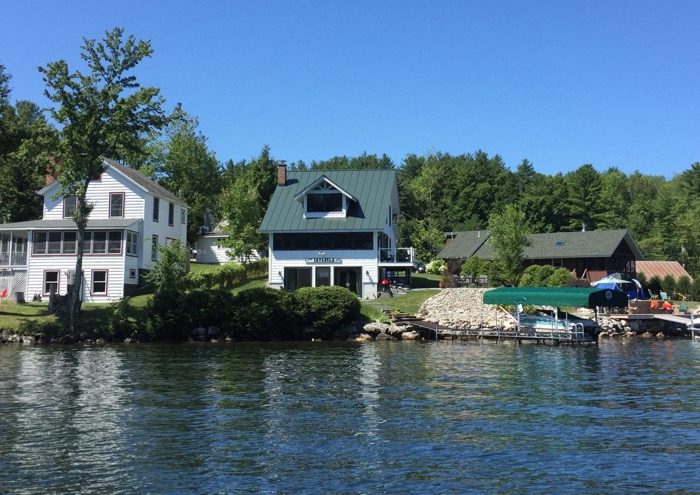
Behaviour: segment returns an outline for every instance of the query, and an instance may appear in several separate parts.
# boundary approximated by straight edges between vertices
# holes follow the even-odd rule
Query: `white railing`
[[[414,248],[380,248],[379,253],[379,262],[398,263],[411,263],[415,262],[415,252]]]
[[[3,251],[0,255],[0,266],[22,266],[26,265],[27,259],[27,252],[14,252],[8,253]]]

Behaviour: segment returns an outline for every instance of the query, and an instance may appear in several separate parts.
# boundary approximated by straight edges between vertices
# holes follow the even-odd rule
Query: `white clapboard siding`
[[[305,258],[318,258],[319,254],[317,250],[311,251],[271,251],[269,261],[269,274],[268,283],[271,288],[282,288],[284,283],[283,278],[284,268],[327,266],[332,268],[341,267],[356,267],[361,268],[363,289],[362,298],[376,298],[378,279],[378,269],[377,254],[375,250],[324,250],[323,258],[338,258],[342,261],[338,263],[307,263]],[[331,270],[331,277],[334,277],[333,270]]]
[[[232,258],[228,256],[227,252],[230,248],[221,246],[222,237],[199,237],[197,241],[197,254],[196,258],[199,263],[221,264],[233,261],[243,262],[245,260],[236,257]],[[249,261],[256,261],[260,259],[260,256],[257,250],[253,250]]]
[[[110,193],[124,193],[125,197],[124,208],[124,218],[143,218],[144,212],[144,199],[146,195],[144,191],[120,174],[108,169],[101,177],[100,181],[90,181],[86,195],[86,200],[94,205],[89,217],[93,219],[104,219],[109,218],[109,201]],[[58,183],[48,191],[45,197],[44,208],[44,219],[63,219],[63,198],[52,199],[60,189]]]
[[[119,255],[113,256],[97,256],[89,255],[83,257],[84,283],[84,302],[109,302],[124,296],[124,257]],[[47,297],[43,293],[44,271],[49,270],[59,270],[59,294],[64,295],[67,291],[68,270],[75,270],[76,258],[71,256],[32,256],[31,261],[31,267],[29,273],[26,298],[31,299],[36,294],[40,294],[43,298]],[[93,295],[91,291],[92,269],[108,269],[108,288],[107,295]]]

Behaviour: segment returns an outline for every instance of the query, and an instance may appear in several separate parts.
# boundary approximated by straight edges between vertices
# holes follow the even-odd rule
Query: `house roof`
[[[322,171],[288,171],[286,185],[276,187],[259,230],[264,233],[279,232],[287,232],[380,230],[386,225],[393,189],[396,185],[396,170],[326,170]],[[346,217],[318,218],[304,218],[304,203],[294,200],[298,195],[317,182],[324,176],[356,200],[351,202]]]
[[[643,255],[629,233],[625,228],[615,230],[602,230],[532,234],[530,238],[531,244],[525,249],[524,256],[528,260],[545,259],[576,258],[604,258],[612,256],[622,241],[626,242],[636,259],[643,259]],[[466,258],[475,255],[485,259],[494,259],[495,255],[488,231],[481,231],[480,235],[484,238],[479,244],[476,231],[456,232],[456,237],[449,242],[438,255],[438,258]]]
[[[644,273],[647,280],[650,280],[652,277],[657,276],[662,279],[667,275],[671,275],[677,280],[684,275],[693,281],[693,279],[680,263],[676,261],[636,261],[636,271]]]
[[[0,224],[0,230],[65,230],[78,229],[72,219],[57,219],[55,220],[34,220],[12,223]],[[88,219],[87,229],[114,229],[127,228],[141,221],[141,219],[115,218],[107,219]]]
[[[183,206],[187,206],[185,202],[177,196],[136,170],[121,164],[114,160],[103,157],[103,162],[108,166],[135,184],[143,190],[155,195],[169,200]],[[52,182],[37,192],[39,194],[44,195],[50,188],[54,187],[58,182]]]
[[[298,200],[302,199],[305,194],[306,194],[317,186],[322,182],[327,182],[344,195],[348,197],[350,200],[357,201],[357,198],[354,197],[348,192],[343,188],[334,182],[324,174],[316,179],[310,184],[300,191],[295,195],[295,199]]]
[[[181,205],[187,205],[184,201],[174,194],[158,184],[154,181],[148,178],[136,170],[121,164],[116,161],[107,158],[103,158],[103,161],[118,172],[125,176],[145,190],[157,196],[165,198]]]

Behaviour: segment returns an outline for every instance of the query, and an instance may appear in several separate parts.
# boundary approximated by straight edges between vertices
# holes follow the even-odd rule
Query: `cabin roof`
[[[643,255],[627,229],[617,229],[615,230],[601,230],[570,232],[544,233],[534,234],[529,236],[531,243],[524,251],[524,257],[529,260],[546,259],[579,258],[604,258],[611,257],[622,242],[626,242],[636,259],[643,259]],[[495,255],[488,231],[468,231],[464,232],[455,232],[455,238],[448,241],[437,257],[445,259],[459,258],[465,259],[471,256],[478,256],[484,259],[494,259]]]

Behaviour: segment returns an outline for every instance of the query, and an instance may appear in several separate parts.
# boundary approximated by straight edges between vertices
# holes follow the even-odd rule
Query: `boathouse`
[[[383,278],[400,271],[409,272],[415,260],[413,248],[397,247],[399,233],[396,219],[400,211],[398,190],[395,170],[351,170],[287,171],[286,166],[280,165],[278,169],[278,181],[259,231],[269,237],[269,267],[268,283],[270,287],[290,290],[310,286],[344,286],[362,298],[373,298],[377,296],[378,283]]]

